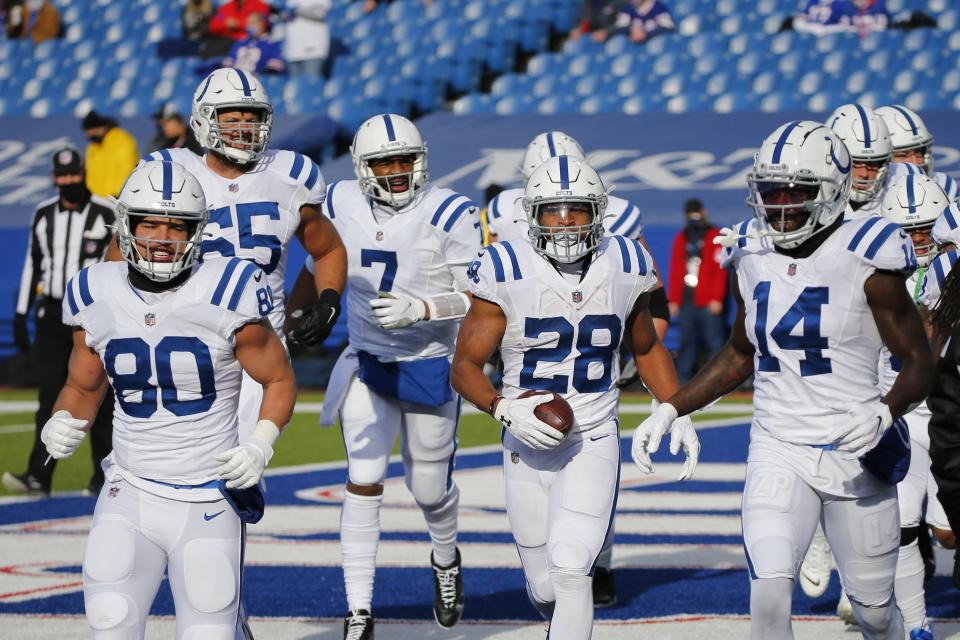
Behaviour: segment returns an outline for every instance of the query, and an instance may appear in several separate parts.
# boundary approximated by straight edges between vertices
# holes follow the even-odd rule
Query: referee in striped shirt
[[[59,195],[39,203],[33,216],[27,254],[22,275],[14,323],[14,338],[20,353],[31,353],[38,382],[39,407],[35,419],[35,437],[27,468],[23,474],[3,472],[2,485],[12,493],[42,495],[50,494],[55,459],[46,464],[47,452],[40,438],[42,428],[51,415],[52,408],[67,379],[68,364],[73,343],[72,329],[62,323],[62,303],[66,285],[82,268],[102,260],[111,245],[115,215],[112,205],[106,200],[90,193],[86,186],[83,159],[78,149],[67,147],[54,152],[52,159],[53,179]],[[96,496],[105,479],[99,462],[111,451],[113,400],[112,393],[108,393],[90,430],[94,469],[87,489]],[[35,308],[36,340],[31,349],[27,329],[27,315]]]

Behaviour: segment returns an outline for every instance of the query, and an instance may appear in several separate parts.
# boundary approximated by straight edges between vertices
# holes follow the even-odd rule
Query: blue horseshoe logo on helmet
[[[848,161],[846,167],[841,164],[834,152],[834,141],[830,139],[830,155],[833,161],[836,165],[842,174],[846,174],[850,171],[852,164],[852,158],[848,157]]]

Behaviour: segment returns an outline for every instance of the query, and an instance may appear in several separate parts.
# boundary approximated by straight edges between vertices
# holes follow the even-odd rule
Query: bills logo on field
[[[145,326],[154,326],[156,322],[155,314],[149,313],[144,315]]]
[[[578,291],[574,291],[571,295],[572,296],[572,300],[574,303],[578,303],[578,304],[582,302],[582,292]]]
[[[797,264],[796,263],[792,263],[788,266],[787,275],[790,276],[795,276],[796,274],[797,268]]]

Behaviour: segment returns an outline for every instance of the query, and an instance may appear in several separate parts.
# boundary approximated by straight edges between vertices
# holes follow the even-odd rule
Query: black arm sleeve
[[[669,322],[670,318],[668,303],[665,291],[665,287],[660,287],[650,292],[649,305],[649,311],[652,317],[662,319]]]

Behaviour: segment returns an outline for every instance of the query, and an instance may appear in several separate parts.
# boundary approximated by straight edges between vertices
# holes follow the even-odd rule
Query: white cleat
[[[844,590],[843,589],[837,606],[837,614],[846,625],[856,625],[857,623],[856,619],[855,619],[852,606]]]
[[[832,565],[832,557],[830,547],[820,526],[818,525],[800,569],[799,579],[802,590],[808,596],[812,598],[820,597],[825,593],[830,581]]]

